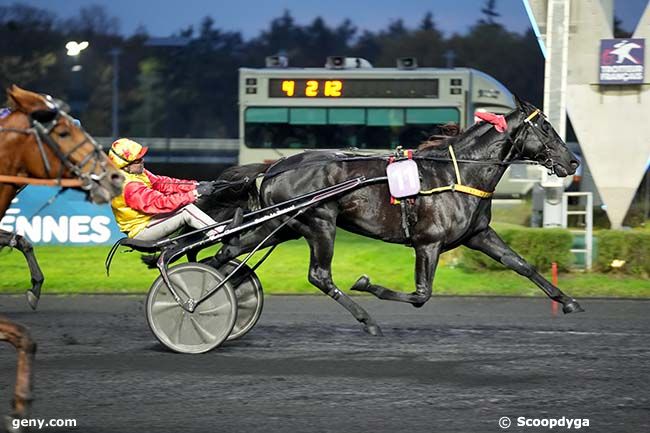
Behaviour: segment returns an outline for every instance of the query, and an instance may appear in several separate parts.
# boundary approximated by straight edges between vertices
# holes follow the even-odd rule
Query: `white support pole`
[[[570,0],[549,0],[547,5],[546,36],[546,54],[544,92],[544,111],[560,136],[564,141],[566,134],[566,96],[570,14]],[[541,185],[545,188],[545,197],[543,211],[543,227],[560,227],[562,223],[562,213],[561,196],[564,190],[564,181],[554,175],[548,175],[544,168]]]

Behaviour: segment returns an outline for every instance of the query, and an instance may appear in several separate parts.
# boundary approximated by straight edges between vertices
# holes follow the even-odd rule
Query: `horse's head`
[[[577,160],[542,112],[534,106],[515,97],[517,107],[513,113],[520,122],[514,135],[513,142],[519,153],[518,158],[534,161],[539,163],[558,176],[563,177],[574,174],[579,165]]]
[[[34,152],[24,152],[23,165],[29,174],[40,177],[57,178],[78,178],[81,182],[81,188],[86,191],[90,199],[95,203],[105,203],[121,193],[123,176],[109,160],[97,142],[84,130],[78,122],[65,112],[69,109],[66,104],[47,95],[43,95],[25,90],[14,85],[6,91],[15,116],[25,116],[24,120],[17,119],[18,125],[28,124],[30,128],[24,128],[23,140],[33,140]]]

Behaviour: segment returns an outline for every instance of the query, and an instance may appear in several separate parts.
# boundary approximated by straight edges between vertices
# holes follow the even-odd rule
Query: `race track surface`
[[[589,432],[650,432],[650,301],[582,300],[587,313],[553,317],[548,300],[512,298],[434,298],[421,309],[366,297],[356,298],[382,326],[385,338],[367,336],[348,313],[326,296],[267,297],[262,319],[248,335],[205,355],[178,355],[162,349],[148,329],[143,308],[144,296],[44,296],[36,313],[29,312],[22,296],[0,296],[0,313],[29,326],[38,345],[33,416],[40,418],[77,418],[77,432],[427,432],[499,432],[498,419],[508,415],[514,424],[506,431],[575,431],[560,427],[552,428],[516,427],[517,417],[589,419],[589,426],[578,430]],[[16,358],[10,345],[1,345],[0,350],[0,414],[8,413]]]

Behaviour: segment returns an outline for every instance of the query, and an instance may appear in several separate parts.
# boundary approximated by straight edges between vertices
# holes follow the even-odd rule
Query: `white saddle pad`
[[[396,162],[388,165],[386,170],[388,179],[389,189],[392,196],[396,198],[399,198],[411,196],[418,194],[420,190],[420,182],[417,164],[415,161],[409,159]]]

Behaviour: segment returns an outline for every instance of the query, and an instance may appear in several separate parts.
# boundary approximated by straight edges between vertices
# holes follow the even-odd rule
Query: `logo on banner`
[[[599,80],[600,84],[638,84],[643,83],[644,75],[644,63],[645,39],[601,39],[600,53]]]
[[[0,229],[11,232],[15,232],[25,237],[33,243],[42,244],[68,244],[72,245],[87,244],[102,244],[111,243],[120,238],[121,234],[115,223],[109,205],[94,205],[86,201],[84,194],[78,191],[69,190],[60,195],[56,201],[38,211],[42,204],[47,202],[57,190],[49,187],[28,187],[16,198],[12,202],[4,217],[0,221]]]

